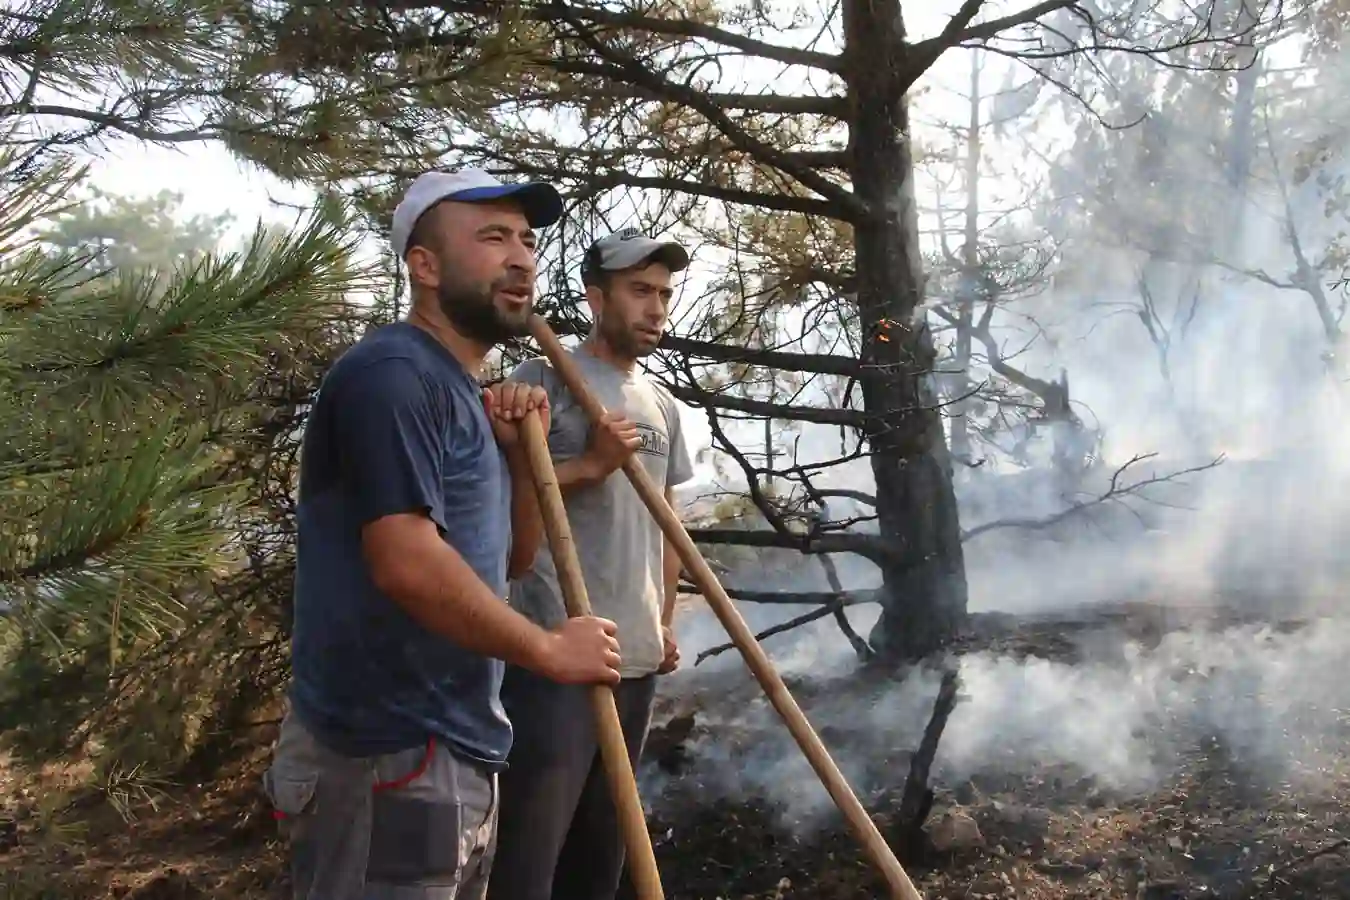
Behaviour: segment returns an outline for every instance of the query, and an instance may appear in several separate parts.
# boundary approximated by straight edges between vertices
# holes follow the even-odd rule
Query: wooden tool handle
[[[626,848],[629,868],[639,900],[664,900],[663,890],[613,692],[607,686],[597,685],[590,689],[599,745]],[[532,411],[521,422],[522,438],[536,489],[548,543],[569,617],[591,616],[591,607],[559,485],[540,418]]]
[[[671,544],[675,547],[685,568],[743,656],[747,664],[865,850],[884,878],[893,898],[900,900],[923,900],[892,851],[823,744],[678,517],[635,455],[626,460],[623,470]],[[592,423],[599,423],[607,412],[585,383],[585,379],[545,320],[535,314],[530,321],[531,333],[577,403],[581,406]]]

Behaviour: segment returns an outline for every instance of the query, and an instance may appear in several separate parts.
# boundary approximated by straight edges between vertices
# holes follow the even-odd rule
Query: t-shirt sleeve
[[[550,423],[548,442],[555,463],[567,460],[585,451],[590,430],[590,423],[581,410],[570,403],[566,386],[559,374],[545,358],[538,357],[523,362],[508,376],[507,380],[539,386],[545,390],[550,407]]]
[[[667,410],[668,427],[670,434],[670,446],[666,482],[667,489],[677,486],[691,480],[694,474],[691,460],[683,429],[680,406],[670,394],[662,392]]]
[[[545,361],[541,358],[531,358],[521,363],[506,377],[507,381],[519,382],[548,387],[545,376],[545,371],[548,367]]]
[[[505,380],[543,387],[549,399],[550,405],[556,409],[560,402],[561,396],[566,389],[560,377],[545,358],[539,357],[524,361]]]
[[[328,401],[332,410],[333,437],[344,482],[350,486],[363,524],[394,514],[424,512],[444,531],[446,527],[442,473],[446,427],[427,382],[409,359],[385,358],[343,373],[344,377],[331,387]]]

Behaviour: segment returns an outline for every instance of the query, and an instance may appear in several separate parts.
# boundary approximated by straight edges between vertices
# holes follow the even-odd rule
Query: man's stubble
[[[654,352],[655,348],[646,346],[639,342],[628,325],[612,314],[604,315],[603,306],[600,327],[600,334],[605,343],[616,356],[630,360],[635,360],[649,356]]]
[[[464,282],[442,282],[437,291],[440,309],[447,319],[465,336],[486,345],[492,346],[528,334],[528,319],[533,310],[533,302],[521,313],[509,312],[498,307],[494,299],[501,290],[513,286],[517,279],[504,277],[494,281],[485,287]]]

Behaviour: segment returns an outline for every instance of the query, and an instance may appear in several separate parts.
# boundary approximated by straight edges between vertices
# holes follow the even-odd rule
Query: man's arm
[[[563,460],[556,447],[550,446],[553,452],[555,471],[560,490],[565,494],[578,489],[594,486],[604,481],[622,462],[606,458],[604,451],[614,449],[614,441],[599,442],[598,435],[592,434],[591,438],[583,448]],[[550,405],[555,410],[566,388],[556,371],[542,357],[524,361],[508,376],[506,380],[539,386],[547,392]],[[636,428],[631,427],[631,435],[636,446]]]
[[[554,637],[514,610],[487,585],[440,533],[445,527],[441,482],[445,424],[433,406],[421,375],[405,360],[388,358],[347,374],[334,388],[330,401],[343,477],[352,487],[363,523],[361,545],[375,585],[422,626],[471,651],[536,670],[547,657]]]
[[[508,566],[508,578],[516,580],[528,573],[533,566],[545,537],[545,533],[533,476],[522,442],[505,449],[512,485],[512,538]],[[545,388],[550,405],[554,399],[543,376],[541,360],[533,359],[520,364],[505,381]]]
[[[609,473],[588,450],[577,456],[558,462],[555,467],[560,489],[563,493],[594,486],[604,481]]]
[[[590,487],[601,483],[612,474],[622,467],[640,444],[640,437],[634,422],[611,413],[600,423],[591,428],[585,450],[580,454],[559,463],[556,468],[560,487],[564,492]]]
[[[678,592],[678,585],[682,564],[674,546],[667,537],[663,544],[664,599],[661,620],[663,626],[668,627],[672,624]],[[674,509],[674,499],[673,490],[668,487],[665,492],[667,503]]]
[[[532,567],[544,538],[544,529],[532,472],[523,446],[517,446],[505,452],[510,475],[512,495],[511,520],[512,532],[510,553],[508,561],[508,578],[514,580],[526,574]]]
[[[676,509],[674,501],[674,487],[690,480],[693,476],[693,468],[683,430],[680,409],[673,397],[663,392],[667,405],[667,416],[670,444],[665,491],[666,499],[672,510]],[[664,544],[663,567],[666,590],[662,615],[662,624],[668,627],[673,620],[681,563],[673,545],[667,539]]]

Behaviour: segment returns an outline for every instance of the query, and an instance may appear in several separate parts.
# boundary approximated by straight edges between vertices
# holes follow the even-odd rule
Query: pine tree
[[[269,373],[332,339],[354,293],[365,288],[368,272],[353,262],[349,214],[327,203],[303,226],[288,236],[260,229],[243,250],[191,257],[167,272],[109,267],[94,255],[45,245],[40,236],[52,228],[85,172],[58,158],[16,179],[20,153],[12,147],[0,153],[0,235],[0,594],[9,659],[0,693],[0,732],[21,723],[68,732],[100,699],[87,688],[106,680],[141,648],[157,645],[202,617],[217,584],[246,565],[242,532],[259,525],[257,470],[244,459],[271,412],[258,389]]]
[[[540,307],[561,332],[587,328],[574,292],[577,254],[591,234],[631,222],[697,243],[705,295],[684,298],[682,316],[653,367],[678,399],[706,412],[716,450],[736,464],[762,528],[696,528],[700,544],[855,558],[883,589],[859,591],[882,608],[869,637],[880,660],[897,668],[940,652],[962,629],[968,609],[963,537],[944,422],[946,411],[932,375],[941,373],[923,261],[914,163],[919,154],[909,108],[929,72],[946,56],[976,47],[1017,61],[1048,82],[1067,85],[1071,73],[1092,72],[1069,89],[1080,99],[1115,91],[1107,60],[1144,56],[1183,69],[1231,66],[1226,49],[1281,15],[1283,4],[1265,1],[1241,12],[1219,0],[1196,4],[966,1],[935,17],[928,2],[849,0],[820,7],[706,0],[527,2],[476,0],[374,4],[333,0],[321,7],[307,2],[253,4],[255,29],[268,35],[278,76],[301,81],[321,96],[353,99],[314,105],[296,125],[313,147],[342,149],[336,161],[277,164],[266,152],[251,155],[280,172],[362,178],[362,199],[384,225],[402,183],[429,159],[442,166],[477,164],[508,175],[552,180],[568,192],[570,215],[545,238],[558,268]],[[747,419],[812,430],[826,449],[839,434],[837,457],[775,454],[772,467],[739,451],[747,438],[731,426]],[[765,399],[768,385],[789,375],[806,388]],[[370,153],[373,135],[388,134],[387,152]],[[792,591],[784,603],[814,602],[814,595]],[[352,128],[349,111],[361,104],[369,111]]]

